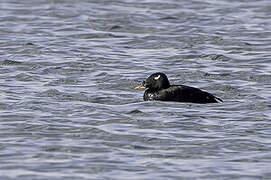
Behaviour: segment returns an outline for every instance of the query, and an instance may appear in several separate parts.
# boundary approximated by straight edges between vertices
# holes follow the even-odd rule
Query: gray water
[[[190,0],[106,0],[92,1],[70,0],[1,0],[0,5],[0,164],[0,179],[7,180],[47,180],[91,179],[144,180],[191,179],[230,180],[271,179],[271,92],[271,4],[270,0]],[[144,102],[142,98],[144,91],[134,90],[134,87],[151,74],[158,71],[166,73],[172,84],[183,84],[201,88],[223,99],[224,103],[203,105],[199,104],[168,102]]]

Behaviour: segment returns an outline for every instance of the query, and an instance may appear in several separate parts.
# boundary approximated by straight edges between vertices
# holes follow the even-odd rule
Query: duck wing
[[[166,89],[160,90],[157,96],[157,100],[168,101],[186,102],[197,103],[216,103],[219,101],[223,102],[221,99],[205,91],[200,90],[200,89],[188,86],[182,85],[173,85]]]

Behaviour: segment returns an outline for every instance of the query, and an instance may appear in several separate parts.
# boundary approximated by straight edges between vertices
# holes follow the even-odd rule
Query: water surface
[[[218,180],[247,179],[271,179],[271,121],[270,101],[271,73],[270,57],[271,47],[271,5],[269,0],[252,1],[212,0],[191,1],[173,0],[166,1],[158,0],[115,0],[85,1],[73,0],[67,1],[45,0],[2,0],[0,4],[0,99],[0,179],[55,179],[59,180],[80,179],[147,179],[209,179]],[[166,73],[173,84],[183,84],[201,88],[223,99],[224,103],[207,105],[169,102],[146,102],[142,100],[143,92],[132,89],[148,76],[157,71]]]

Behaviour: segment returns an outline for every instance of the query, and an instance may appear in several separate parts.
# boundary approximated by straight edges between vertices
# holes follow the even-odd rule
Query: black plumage
[[[144,81],[142,82],[142,86],[136,87],[136,89],[144,88],[148,88],[147,89],[144,94],[143,99],[146,101],[158,100],[165,101],[189,102],[194,103],[216,103],[219,101],[223,102],[221,99],[205,91],[200,90],[200,89],[183,85],[170,85],[170,83],[167,77],[164,73],[155,73],[150,76]]]

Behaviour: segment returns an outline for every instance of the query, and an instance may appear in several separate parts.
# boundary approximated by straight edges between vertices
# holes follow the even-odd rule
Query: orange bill
[[[143,85],[135,87],[135,89],[143,89],[147,88]]]

